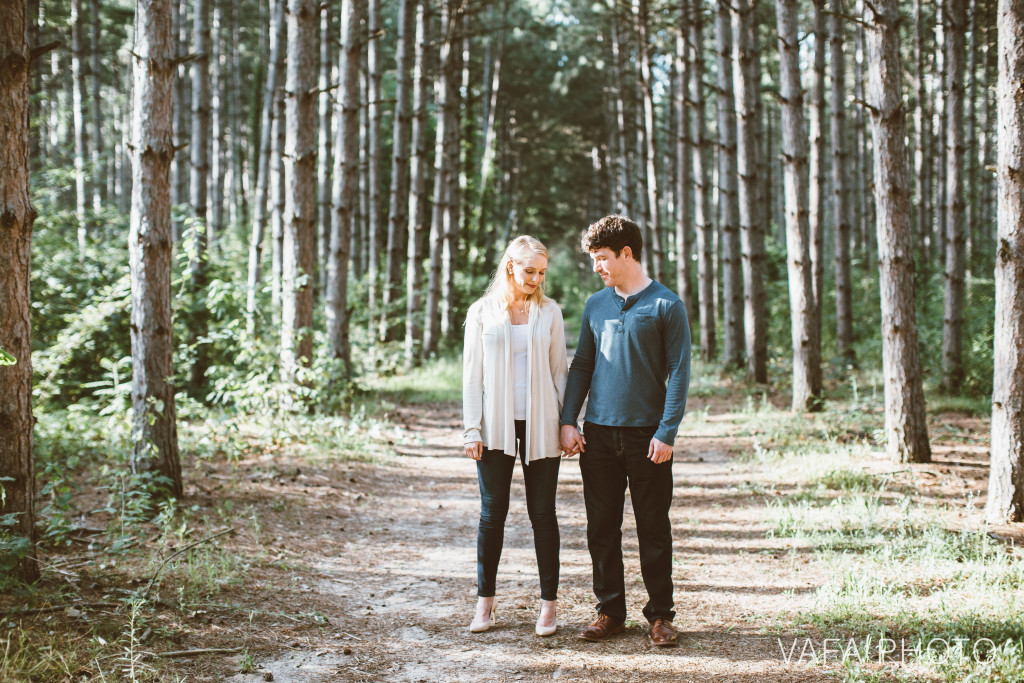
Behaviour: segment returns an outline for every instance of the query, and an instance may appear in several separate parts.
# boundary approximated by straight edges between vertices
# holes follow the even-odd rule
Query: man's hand
[[[482,459],[483,445],[481,441],[472,442],[466,443],[464,447],[466,457],[476,460]]]
[[[584,452],[585,440],[575,425],[562,425],[560,433],[560,445],[564,455],[568,457]]]
[[[648,458],[656,464],[660,464],[669,460],[672,458],[672,447],[656,438],[652,438],[649,447]]]

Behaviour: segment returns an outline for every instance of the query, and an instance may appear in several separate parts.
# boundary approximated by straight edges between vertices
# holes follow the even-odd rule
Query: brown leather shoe
[[[616,619],[604,614],[599,614],[599,616],[585,629],[578,636],[579,639],[592,642],[599,642],[605,640],[612,635],[624,631],[624,620]]]
[[[655,620],[650,629],[649,634],[653,645],[662,647],[678,645],[678,633],[670,620],[660,618]]]

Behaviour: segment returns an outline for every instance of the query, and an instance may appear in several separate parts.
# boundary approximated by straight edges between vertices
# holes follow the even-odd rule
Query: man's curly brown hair
[[[582,235],[580,244],[582,252],[587,253],[606,247],[612,250],[618,258],[623,248],[627,246],[631,248],[632,256],[636,261],[640,263],[643,244],[642,233],[636,222],[626,216],[618,215],[607,215],[589,226]]]

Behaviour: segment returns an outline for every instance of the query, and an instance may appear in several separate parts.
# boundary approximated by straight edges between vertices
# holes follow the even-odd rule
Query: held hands
[[[663,442],[656,438],[652,438],[649,447],[648,458],[656,464],[660,464],[669,460],[672,458],[672,446]]]
[[[570,457],[584,452],[585,440],[575,425],[562,425],[560,433],[560,446],[565,457]]]
[[[467,443],[464,446],[466,457],[476,460],[482,459],[483,445],[481,441],[476,441]]]

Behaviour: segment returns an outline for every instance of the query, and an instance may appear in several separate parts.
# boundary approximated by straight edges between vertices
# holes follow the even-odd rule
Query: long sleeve
[[[669,445],[673,443],[680,423],[685,413],[690,373],[691,351],[691,337],[685,308],[681,301],[676,301],[667,309],[663,336],[665,356],[668,370],[664,411],[655,437]]]
[[[589,320],[590,304],[589,299],[583,313],[578,343],[572,363],[569,369],[560,421],[562,425],[577,425],[580,411],[589,392],[595,366],[596,350],[596,344]]]
[[[463,414],[464,430],[463,435],[464,443],[482,441],[483,401],[483,351],[482,328],[479,307],[473,306],[468,313],[465,325],[463,383]]]
[[[558,407],[560,412],[564,404],[565,391],[568,372],[568,367],[563,316],[559,307],[555,304],[552,320],[550,335],[549,360],[552,378],[554,383],[558,399]]]

